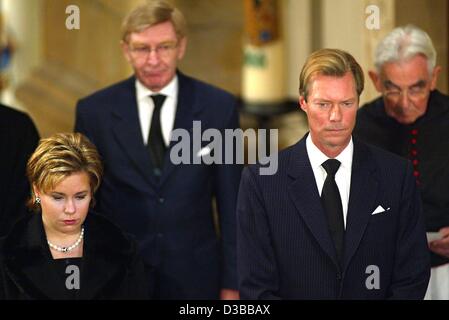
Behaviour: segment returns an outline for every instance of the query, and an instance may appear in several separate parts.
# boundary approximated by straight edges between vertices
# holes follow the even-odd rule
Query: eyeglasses
[[[133,56],[138,59],[143,59],[148,57],[151,53],[153,51],[160,57],[167,57],[170,53],[172,50],[176,48],[178,44],[175,42],[168,42],[170,43],[165,43],[157,45],[155,48],[153,48],[145,46],[138,46],[132,47],[134,46],[129,45],[130,51]]]
[[[396,89],[388,89],[384,91],[384,96],[388,99],[393,101],[397,101],[398,100],[405,94],[407,94],[407,97],[411,100],[415,100],[423,98],[428,92],[428,91],[427,87],[423,86],[418,86],[420,87],[412,87],[404,90]]]

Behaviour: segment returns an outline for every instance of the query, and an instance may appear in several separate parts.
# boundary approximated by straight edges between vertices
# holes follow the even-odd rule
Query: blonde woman
[[[32,190],[28,206],[36,212],[18,222],[13,228],[11,233],[2,241],[3,250],[0,279],[0,299],[120,299],[147,298],[148,288],[142,286],[147,281],[143,269],[143,264],[137,256],[135,244],[114,225],[103,217],[92,212],[93,196],[101,181],[103,169],[99,155],[93,144],[85,137],[78,133],[58,134],[42,140],[27,164],[27,174]]]

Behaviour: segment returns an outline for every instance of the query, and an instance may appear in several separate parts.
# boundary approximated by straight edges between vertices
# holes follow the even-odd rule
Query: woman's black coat
[[[148,279],[145,273],[143,264],[137,254],[136,244],[128,237],[123,234],[120,229],[103,217],[89,211],[84,225],[85,229],[83,253],[81,268],[80,287],[76,293],[76,299],[148,299]],[[2,251],[0,265],[0,299],[11,299],[15,300],[30,299],[62,299],[67,297],[65,283],[54,263],[48,246],[40,214],[31,214],[15,225],[9,235],[0,241],[0,247]]]

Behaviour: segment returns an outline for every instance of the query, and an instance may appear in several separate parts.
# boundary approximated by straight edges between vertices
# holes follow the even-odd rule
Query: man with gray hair
[[[97,210],[109,217],[127,232],[135,236],[138,242],[142,256],[149,270],[149,283],[154,282],[153,298],[166,300],[177,299],[189,300],[204,299],[237,299],[236,238],[236,221],[235,210],[241,171],[241,166],[237,164],[195,164],[200,157],[208,152],[208,141],[202,141],[199,152],[189,152],[194,164],[175,164],[170,156],[176,141],[171,139],[174,131],[195,132],[192,125],[197,121],[201,123],[201,134],[209,129],[219,130],[223,135],[226,129],[235,129],[239,127],[237,100],[229,93],[188,76],[178,70],[178,63],[184,56],[187,46],[186,22],[182,12],[165,1],[146,1],[131,11],[123,21],[121,46],[125,58],[133,69],[133,76],[82,99],[77,104],[75,130],[84,134],[96,145],[105,163],[104,179],[97,195]],[[188,140],[189,145],[196,145],[194,133]],[[217,215],[213,211],[213,199],[216,203]]]
[[[425,31],[411,25],[396,28],[379,43],[375,53],[375,71],[370,71],[369,75],[381,97],[365,105],[359,110],[354,134],[366,142],[373,144],[411,160],[414,167],[414,174],[422,196],[427,232],[434,232],[432,239],[428,233],[429,247],[431,252],[432,274],[426,298],[435,299],[449,299],[449,97],[436,90],[437,79],[442,67],[436,65],[436,54],[432,41]]]

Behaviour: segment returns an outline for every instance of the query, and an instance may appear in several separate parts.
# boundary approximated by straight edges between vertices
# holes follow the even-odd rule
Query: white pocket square
[[[383,213],[390,210],[390,207],[389,207],[386,209],[385,209],[381,206],[379,205],[372,213],[371,215],[380,214],[378,213]]]
[[[200,152],[197,153],[197,157],[201,157],[207,155],[211,152],[211,148],[208,146],[205,147],[198,151]]]

